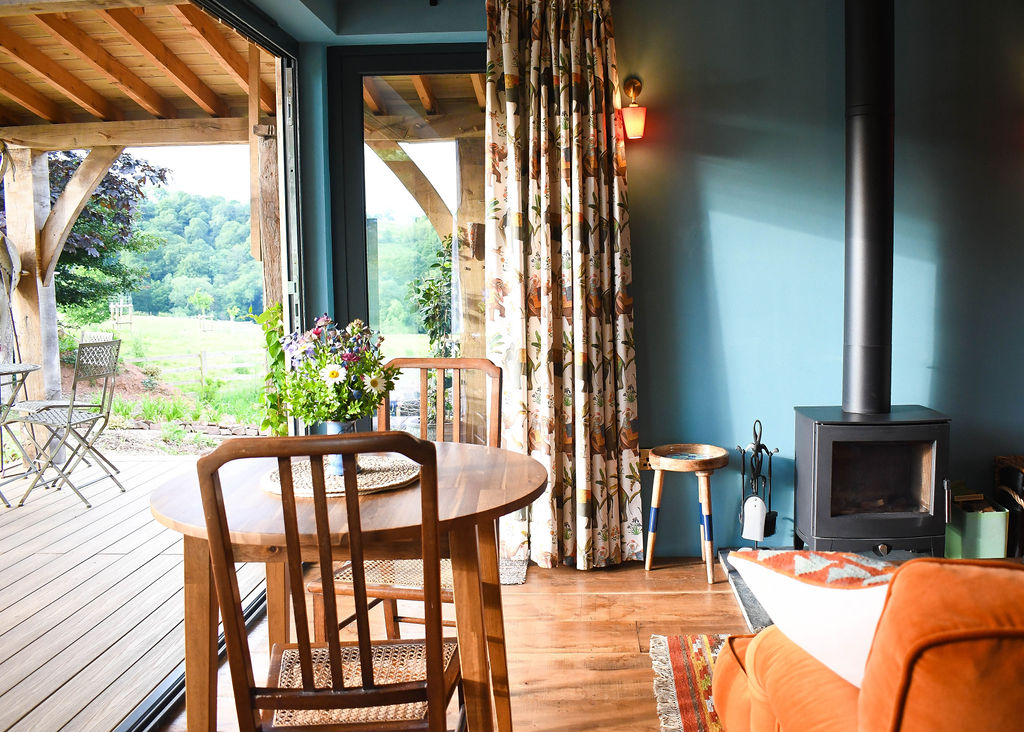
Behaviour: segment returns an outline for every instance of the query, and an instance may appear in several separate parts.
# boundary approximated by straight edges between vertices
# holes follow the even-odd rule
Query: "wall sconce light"
[[[627,96],[632,100],[629,106],[621,109],[626,137],[630,139],[639,139],[643,137],[647,107],[639,106],[636,100],[642,90],[642,82],[636,77],[629,77],[624,82],[623,89]]]

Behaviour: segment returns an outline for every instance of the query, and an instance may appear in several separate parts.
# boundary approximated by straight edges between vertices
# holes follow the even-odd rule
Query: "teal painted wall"
[[[792,541],[794,405],[840,403],[842,374],[844,193],[843,4],[837,0],[648,0],[642,3],[615,1],[619,76],[636,74],[645,82],[641,102],[649,108],[646,137],[627,146],[637,327],[641,438],[644,445],[680,440],[709,442],[730,448],[749,442],[753,419],[762,419],[766,444],[777,447],[775,507],[782,513],[776,544]],[[1024,5],[1013,1],[897,0],[893,403],[924,403],[953,417],[951,476],[986,490],[990,485],[992,455],[1024,452],[1024,401],[1020,379],[1024,350],[1024,142]],[[698,554],[695,478],[674,475],[666,484],[659,534],[658,554]],[[712,478],[718,544],[739,545],[739,477],[736,457],[729,469]]]

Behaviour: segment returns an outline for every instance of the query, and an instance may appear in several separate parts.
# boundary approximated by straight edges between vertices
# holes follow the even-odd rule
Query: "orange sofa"
[[[939,732],[1024,730],[1024,566],[1005,562],[966,560],[918,559],[904,564],[893,576],[869,654],[862,687],[853,686],[788,639],[774,625],[753,636],[731,637],[722,649],[713,672],[714,705],[726,732],[843,732]],[[828,618],[816,618],[808,622],[828,622]]]

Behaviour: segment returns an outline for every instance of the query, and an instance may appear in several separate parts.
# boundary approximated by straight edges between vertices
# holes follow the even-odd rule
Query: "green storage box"
[[[983,499],[959,503],[953,502],[950,523],[946,525],[945,538],[945,557],[950,558],[1001,558],[1006,556],[1008,521],[1008,513],[1003,507],[993,506]]]

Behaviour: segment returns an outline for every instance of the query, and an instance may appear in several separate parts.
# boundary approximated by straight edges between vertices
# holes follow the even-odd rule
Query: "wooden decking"
[[[123,494],[108,480],[83,489],[94,506],[89,510],[70,490],[35,490],[22,508],[0,508],[0,730],[113,730],[183,660],[182,536],[157,524],[149,512],[150,491],[175,475],[193,470],[194,458],[116,457],[127,492]],[[246,592],[263,581],[262,567],[243,568]],[[0,488],[13,504],[21,497],[24,487],[16,482]],[[92,469],[81,469],[73,477],[87,483]]]

